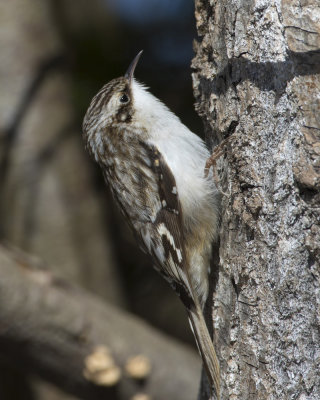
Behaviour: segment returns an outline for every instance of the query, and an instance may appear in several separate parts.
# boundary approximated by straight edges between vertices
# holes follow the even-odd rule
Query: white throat
[[[151,131],[159,134],[164,131],[170,126],[171,130],[175,124],[182,126],[179,118],[174,114],[158,99],[149,92],[145,86],[133,79],[132,86],[133,97],[135,113],[134,117],[135,121],[145,127],[149,132]]]

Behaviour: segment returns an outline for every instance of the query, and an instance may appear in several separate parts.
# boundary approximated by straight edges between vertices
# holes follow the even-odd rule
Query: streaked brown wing
[[[153,146],[143,143],[151,163],[151,167],[157,180],[158,186],[158,190],[161,206],[156,215],[155,221],[148,226],[149,243],[151,243],[149,250],[153,257],[158,261],[159,271],[169,282],[174,288],[184,303],[186,307],[190,308],[193,303],[191,288],[187,273],[187,263],[186,254],[184,246],[183,225],[183,218],[181,205],[175,179],[169,167],[161,153]]]

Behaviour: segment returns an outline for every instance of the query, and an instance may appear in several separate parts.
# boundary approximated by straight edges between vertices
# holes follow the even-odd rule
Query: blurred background
[[[15,246],[39,257],[58,275],[83,287],[109,302],[140,316],[154,326],[193,346],[193,341],[183,307],[165,281],[152,269],[150,260],[139,251],[123,219],[119,214],[103,181],[100,170],[90,159],[83,146],[81,134],[82,119],[91,99],[103,84],[123,74],[138,51],[145,50],[134,75],[143,82],[196,133],[201,133],[202,125],[194,110],[190,65],[193,54],[192,43],[196,35],[194,17],[194,5],[192,0],[32,0],[0,0],[0,88],[0,241]],[[70,398],[36,379],[30,380],[0,363],[0,399],[50,399]],[[19,389],[14,383],[18,378],[21,383]]]

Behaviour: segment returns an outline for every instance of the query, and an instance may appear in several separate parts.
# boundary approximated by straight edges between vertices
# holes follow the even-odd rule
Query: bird
[[[210,266],[212,243],[217,240],[219,227],[219,193],[210,174],[204,173],[205,163],[209,156],[209,152],[203,140],[188,129],[174,113],[163,103],[149,92],[148,88],[135,79],[134,72],[142,52],[141,50],[133,60],[124,76],[110,80],[93,98],[83,119],[83,137],[87,150],[101,168],[106,183],[110,188],[115,200],[143,250],[152,257],[155,268],[169,283],[178,295],[185,306],[189,320],[208,378],[212,392],[220,399],[220,375],[219,362],[203,314],[203,308],[208,295],[209,285],[208,275]]]

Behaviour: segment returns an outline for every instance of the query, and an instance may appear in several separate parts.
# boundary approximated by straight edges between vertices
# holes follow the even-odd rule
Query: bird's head
[[[133,103],[133,85],[134,79],[133,77],[136,66],[143,51],[140,51],[130,65],[124,76],[114,79],[102,87],[100,91],[94,96],[86,113],[83,123],[83,130],[84,134],[89,134],[89,131],[103,128],[103,127],[121,123],[129,123],[131,120],[134,112]]]
[[[170,112],[168,108],[148,91],[146,87],[137,82],[134,78],[134,72],[142,52],[140,51],[130,65],[124,76],[114,79],[102,87],[102,88],[92,100],[84,119],[83,124],[83,135],[88,147],[91,152],[96,153],[103,138],[115,132],[120,132],[129,128],[145,140],[156,132],[160,132],[168,121],[179,120],[176,116]]]

